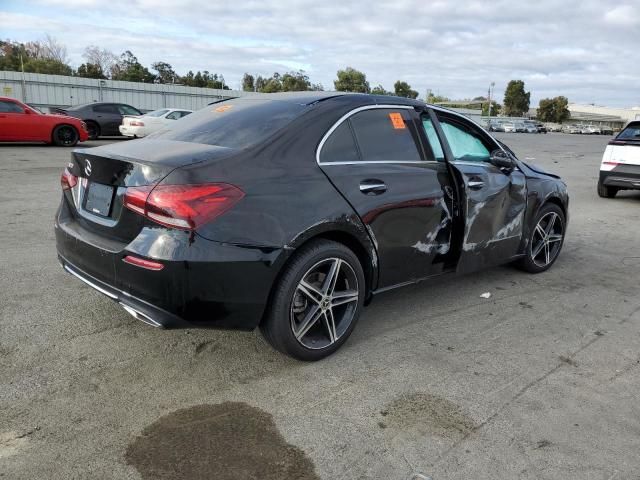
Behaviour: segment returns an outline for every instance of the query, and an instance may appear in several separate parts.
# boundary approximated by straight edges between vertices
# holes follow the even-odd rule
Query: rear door
[[[92,108],[96,118],[100,126],[102,136],[103,135],[115,135],[119,134],[119,127],[122,121],[122,116],[117,108],[116,104],[99,104],[92,107]]]
[[[411,106],[370,106],[357,109],[331,129],[320,144],[318,151],[318,163],[334,185],[352,206],[366,226],[377,248],[379,260],[379,277],[378,288],[388,287],[439,273],[445,268],[451,233],[451,201],[445,192],[452,187],[445,163],[436,161],[428,146],[423,147],[418,134],[418,117]]]
[[[501,148],[484,130],[462,116],[442,111],[431,111],[431,119],[438,122],[437,130],[445,148],[449,164],[456,172],[463,210],[464,230],[462,238],[458,239],[460,254],[457,271],[466,272],[501,263],[517,255],[522,236],[527,197],[526,179],[523,173],[516,168],[511,171],[498,168],[490,162],[491,152]]]

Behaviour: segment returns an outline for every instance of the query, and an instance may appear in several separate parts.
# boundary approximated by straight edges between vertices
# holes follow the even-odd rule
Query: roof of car
[[[257,98],[268,98],[276,100],[308,105],[327,100],[340,97],[349,97],[354,103],[369,104],[389,104],[400,105],[425,106],[424,102],[418,100],[395,96],[375,95],[363,93],[337,92],[335,91],[303,91],[299,92],[282,92],[263,95]]]

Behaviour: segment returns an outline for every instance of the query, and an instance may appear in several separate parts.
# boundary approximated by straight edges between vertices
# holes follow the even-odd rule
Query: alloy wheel
[[[545,267],[553,262],[557,256],[561,248],[564,234],[564,228],[562,218],[555,212],[549,212],[541,217],[536,226],[532,237],[531,250],[531,259],[538,267]]]
[[[297,341],[305,347],[311,349],[320,349],[325,348],[333,344],[341,338],[349,328],[357,311],[359,296],[359,287],[357,277],[354,270],[348,262],[340,258],[328,258],[317,263],[308,270],[302,277],[297,286],[292,299],[290,309],[290,319],[292,332]]]
[[[65,127],[58,128],[57,136],[58,140],[61,145],[68,146],[75,144],[76,137],[76,133],[72,127]]]

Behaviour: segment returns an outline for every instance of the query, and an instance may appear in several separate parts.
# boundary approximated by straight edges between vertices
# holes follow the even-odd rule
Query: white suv
[[[615,196],[619,190],[630,189],[640,190],[640,121],[632,121],[607,145],[602,160],[597,191],[600,197],[611,198]]]

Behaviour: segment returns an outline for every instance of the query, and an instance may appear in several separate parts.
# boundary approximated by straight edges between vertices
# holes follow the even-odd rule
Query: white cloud
[[[640,93],[630,79],[640,77],[640,63],[628,60],[636,57],[640,37],[638,0],[607,10],[599,0],[566,1],[542,0],[531,2],[459,0],[455,1],[394,0],[385,2],[288,0],[251,0],[237,3],[167,0],[113,0],[78,9],[83,0],[73,0],[75,6],[69,9],[59,0],[43,0],[27,9],[17,2],[0,8],[0,29],[8,36],[22,41],[42,37],[47,31],[66,43],[73,62],[81,64],[83,48],[88,44],[98,44],[119,53],[129,48],[146,66],[157,60],[168,61],[180,74],[190,70],[207,70],[224,74],[228,84],[237,87],[244,72],[265,75],[301,66],[309,73],[313,82],[332,89],[336,71],[349,65],[364,71],[372,86],[380,83],[390,90],[397,79],[406,80],[423,95],[429,89],[451,97],[472,97],[485,94],[489,84],[495,80],[498,96],[511,78],[519,78],[525,81],[535,104],[541,98],[563,94],[577,102],[592,102],[623,106],[640,103]]]

